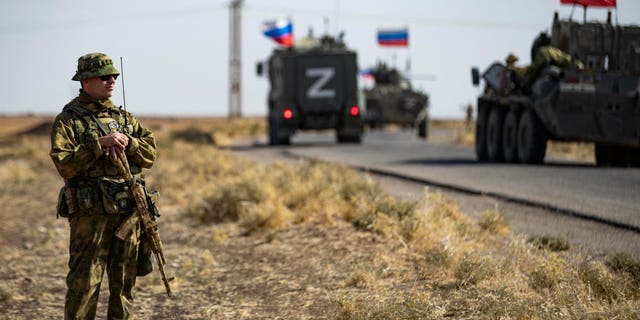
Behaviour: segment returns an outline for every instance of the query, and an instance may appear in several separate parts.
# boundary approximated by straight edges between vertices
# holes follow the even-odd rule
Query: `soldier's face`
[[[90,78],[82,81],[83,85],[83,91],[94,98],[99,100],[102,99],[106,99],[111,97],[114,89],[115,89],[115,77],[111,76],[101,77]],[[103,78],[108,80],[101,79]]]

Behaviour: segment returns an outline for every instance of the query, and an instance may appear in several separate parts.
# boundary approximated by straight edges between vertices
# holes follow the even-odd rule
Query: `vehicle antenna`
[[[126,100],[125,89],[124,76],[123,59],[124,58],[120,57],[120,62],[121,80],[122,86],[123,104],[123,108],[125,112],[124,120],[125,122],[125,128],[129,129],[128,128],[128,118],[126,114]]]
[[[122,86],[123,104],[124,109],[126,112],[126,102],[125,89],[124,76],[123,59],[124,58],[120,57],[120,61],[121,79]]]

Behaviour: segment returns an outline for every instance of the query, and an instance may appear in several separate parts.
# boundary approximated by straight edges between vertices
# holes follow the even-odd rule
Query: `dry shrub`
[[[456,280],[456,285],[459,287],[463,287],[471,285],[475,285],[482,281],[487,279],[494,275],[495,273],[494,267],[489,257],[468,253],[461,258],[456,267],[454,275]]]
[[[398,220],[402,220],[402,219],[413,215],[415,209],[417,204],[416,202],[404,200],[393,197],[389,195],[378,196],[375,200],[374,209],[377,212],[381,213]]]
[[[539,259],[538,263],[530,273],[530,286],[536,290],[555,289],[561,282],[565,280],[565,270],[569,270],[569,266],[565,260],[554,254],[553,254],[546,258]]]
[[[378,320],[401,319],[411,320],[426,319],[442,319],[441,312],[432,303],[428,294],[424,293],[412,293],[403,298],[395,298],[389,301],[382,301],[372,305],[367,302],[360,302],[353,299],[342,299],[335,302],[338,306],[335,316],[333,318],[340,320]]]
[[[245,230],[245,234],[249,234],[263,230],[274,230],[283,228],[289,225],[292,220],[293,214],[289,209],[280,203],[275,203],[268,202],[263,205],[259,205],[258,203],[247,202],[244,209],[241,214],[239,224]]]
[[[190,127],[185,129],[173,131],[171,134],[171,139],[179,141],[183,141],[191,143],[211,145],[215,145],[216,143],[213,136],[211,132],[208,132],[198,128],[194,127]]]
[[[617,253],[608,258],[606,265],[621,277],[623,278],[623,282],[626,287],[630,297],[640,297],[640,259],[626,253]]]
[[[416,206],[416,202],[398,199],[381,192],[373,198],[373,206],[364,206],[359,209],[360,214],[352,219],[352,223],[357,229],[373,231],[382,234],[390,234],[398,221],[408,217],[412,217]]]
[[[607,269],[603,263],[598,261],[586,261],[578,266],[578,272],[580,279],[588,286],[590,293],[591,291],[596,299],[603,299],[607,301],[612,301],[618,298],[620,295],[619,289],[615,279]]]
[[[203,198],[191,205],[187,212],[188,215],[196,218],[199,222],[206,223],[216,223],[230,221],[237,221],[242,214],[245,206],[249,203],[259,203],[266,199],[266,195],[263,188],[261,188],[255,180],[243,179],[233,181],[228,181],[228,183],[210,185],[211,188]]]
[[[495,210],[490,210],[482,213],[478,222],[478,226],[484,231],[494,234],[506,234],[509,229],[507,221],[501,213]]]
[[[444,280],[449,271],[447,271],[453,260],[452,254],[441,243],[433,243],[430,247],[421,249],[422,253],[414,262],[414,267],[417,279],[422,280],[433,281]]]
[[[539,249],[544,249],[556,252],[559,251],[564,251],[569,249],[570,245],[567,239],[560,237],[548,235],[544,235],[540,236],[534,236],[529,238],[528,241],[530,243],[535,247]]]

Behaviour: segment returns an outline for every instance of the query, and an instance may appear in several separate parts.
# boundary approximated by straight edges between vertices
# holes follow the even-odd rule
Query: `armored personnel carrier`
[[[366,99],[366,110],[365,123],[372,129],[388,124],[397,124],[403,126],[409,126],[417,129],[418,136],[426,139],[428,134],[428,96],[419,91],[413,90],[409,79],[403,76],[397,69],[387,67],[386,64],[380,63],[376,67],[370,70],[375,82],[374,86],[364,91]]]
[[[559,20],[557,12],[554,16],[550,37],[545,33],[541,33],[532,45],[532,64],[521,71],[506,67],[500,63],[494,63],[482,74],[485,84],[484,93],[478,97],[475,147],[477,159],[498,162],[542,163],[544,159],[548,140],[595,142],[595,157],[598,165],[630,166],[640,166],[640,106],[639,89],[640,67],[640,27],[612,25],[610,13],[606,23],[592,22],[579,23],[569,20]],[[480,81],[480,73],[475,67],[472,71],[473,84],[478,85]]]
[[[318,39],[306,38],[294,47],[274,49],[267,63],[270,86],[267,102],[268,106],[268,129],[269,143],[273,145],[290,144],[290,138],[298,130],[310,130],[335,129],[337,142],[361,142],[363,127],[363,118],[361,106],[358,102],[358,91],[357,80],[358,72],[356,52],[348,49],[342,40],[327,36]],[[263,73],[263,66],[260,62],[256,67],[259,75]]]

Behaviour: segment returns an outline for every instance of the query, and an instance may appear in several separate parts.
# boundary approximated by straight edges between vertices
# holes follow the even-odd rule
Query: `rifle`
[[[147,201],[147,195],[143,186],[135,181],[131,173],[129,163],[123,150],[116,150],[115,155],[110,156],[110,160],[113,162],[123,179],[124,178],[128,186],[129,197],[134,199],[135,205],[135,211],[128,219],[124,221],[116,231],[116,237],[123,240],[131,233],[136,224],[140,221],[142,225],[142,230],[147,235],[145,238],[154,256],[163,280],[167,294],[170,298],[172,294],[169,284],[173,277],[167,278],[164,268],[166,262],[155,217],[151,210],[150,205]],[[123,99],[124,109],[126,112],[126,99],[125,94],[123,60],[120,56],[120,64],[122,75],[121,79],[122,83]],[[93,120],[97,123],[99,128],[106,134],[106,132],[95,118]],[[125,114],[125,127],[127,119]]]
[[[130,168],[126,156],[123,151],[117,150],[115,156],[109,157],[115,165],[121,175],[126,181],[128,185],[128,191],[130,198],[133,198],[136,206],[131,218],[128,219],[117,229],[116,236],[123,240],[139,220],[142,226],[142,231],[147,234],[146,240],[154,256],[163,280],[167,294],[170,298],[172,294],[169,284],[169,281],[173,280],[173,277],[168,279],[164,268],[166,262],[159,233],[158,226],[154,216],[151,212],[147,199],[146,193],[143,186],[135,181],[130,171]]]

